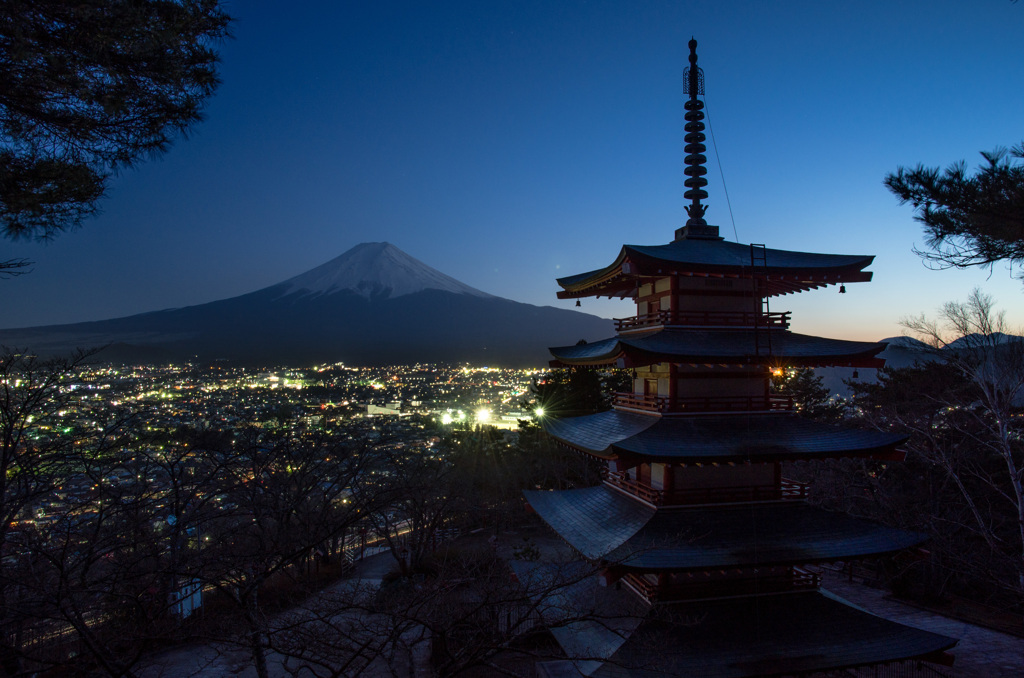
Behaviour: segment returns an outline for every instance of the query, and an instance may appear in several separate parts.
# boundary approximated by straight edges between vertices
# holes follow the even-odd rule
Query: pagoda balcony
[[[714,311],[681,311],[659,310],[648,313],[614,320],[617,332],[624,332],[663,327],[697,327],[736,328],[748,329],[753,328],[788,329],[791,312],[770,313]]]
[[[763,485],[663,490],[653,488],[648,485],[628,478],[625,472],[618,472],[602,469],[602,477],[605,483],[655,506],[676,506],[730,503],[742,503],[776,501],[797,501],[806,499],[809,485],[784,478],[778,486]]]
[[[683,414],[717,412],[731,412],[735,413],[777,411],[794,411],[794,402],[791,396],[772,394],[765,396],[713,396],[679,397],[672,399],[666,396],[648,395],[629,392],[614,393],[613,404],[616,409],[663,414]]]
[[[657,575],[647,575],[629,572],[623,575],[622,581],[650,603],[670,602],[727,596],[760,594],[815,590],[820,588],[822,578],[820,574],[798,567],[793,567],[789,573],[756,577],[738,571],[735,577],[710,578],[703,573],[695,573],[691,575],[676,575],[674,581],[666,584],[659,584]]]

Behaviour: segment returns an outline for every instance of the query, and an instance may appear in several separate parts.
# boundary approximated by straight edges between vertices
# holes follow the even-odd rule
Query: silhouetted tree
[[[476,525],[484,525],[497,531],[520,524],[529,518],[522,495],[522,490],[555,489],[589,486],[599,481],[598,465],[591,458],[560,446],[535,424],[524,426],[521,421],[519,430],[512,433],[483,425],[471,431],[451,431],[442,445],[455,471],[453,479],[456,494],[463,498],[467,521]]]
[[[1009,581],[1003,581],[1024,603],[1024,435],[1020,414],[1024,406],[1024,338],[1007,334],[1003,313],[995,311],[992,298],[976,288],[965,302],[948,302],[941,311],[941,323],[927,320],[924,316],[904,321],[905,325],[937,349],[943,349],[945,359],[974,392],[975,400],[967,404],[956,404],[969,415],[968,424],[959,429],[976,453],[964,471],[951,468],[945,455],[929,459],[945,469],[972,513],[970,527],[985,541],[995,560],[1007,559]],[[980,508],[981,493],[988,495],[983,500],[991,505],[991,513]],[[979,489],[972,490],[969,482],[982,480]]]
[[[4,261],[0,261],[0,279],[15,277],[28,273],[28,267],[33,263],[23,258],[17,258]]]
[[[985,162],[973,176],[969,176],[964,161],[953,164],[944,171],[919,165],[911,170],[902,167],[885,178],[885,184],[899,199],[901,204],[911,203],[916,212],[915,219],[924,225],[929,251],[914,251],[940,268],[949,267],[991,266],[998,261],[1007,261],[1011,267],[1024,264],[1024,163],[1024,142],[1008,150],[1002,149],[982,153]]]
[[[817,376],[812,368],[783,369],[777,373],[773,373],[771,385],[774,392],[792,397],[796,408],[803,416],[820,421],[837,422],[842,419],[847,404],[842,399],[834,398],[824,385],[823,377]]]
[[[17,676],[25,659],[37,667],[63,663],[67,657],[38,652],[41,640],[52,643],[67,636],[78,640],[84,656],[79,661],[95,662],[112,675],[123,675],[138,658],[139,646],[130,641],[138,636],[114,631],[120,622],[128,620],[127,629],[140,630],[138,623],[145,591],[153,580],[154,541],[140,536],[150,528],[154,505],[145,494],[110,484],[110,475],[118,466],[123,418],[111,411],[104,421],[86,415],[76,402],[75,387],[81,385],[80,369],[91,354],[78,352],[73,358],[41,361],[25,353],[6,351],[0,358],[0,553],[3,557],[0,566],[0,672]]]
[[[354,494],[369,502],[374,493],[361,486],[371,481],[365,472],[371,455],[361,446],[338,444],[330,440],[297,443],[286,438],[275,438],[247,430],[231,448],[207,452],[224,458],[216,465],[224,471],[216,490],[226,505],[203,527],[201,568],[197,576],[205,585],[217,588],[234,606],[242,622],[224,637],[248,647],[258,676],[267,678],[267,617],[263,598],[272,579],[283,585],[302,579],[306,573],[305,566],[325,544],[355,525],[372,506],[349,501]]]
[[[332,678],[354,675],[411,675],[410,668],[429,655],[435,676],[534,676],[536,662],[565,657],[554,642],[543,642],[542,629],[615,622],[606,611],[600,612],[591,595],[578,595],[576,589],[587,589],[595,580],[600,567],[578,562],[560,561],[544,565],[527,563],[514,574],[507,559],[479,540],[475,545],[450,543],[435,552],[433,573],[399,589],[385,587],[375,596],[367,585],[354,582],[313,597],[276,619],[268,636],[273,650],[286,659],[281,663],[290,674]]]
[[[1005,334],[1001,314],[995,312],[990,298],[976,290],[966,302],[945,304],[939,322],[920,317],[906,321],[907,327],[934,346],[934,360],[906,368],[880,370],[878,383],[851,383],[856,409],[863,420],[879,429],[910,434],[905,463],[847,460],[830,468],[837,475],[824,499],[846,509],[931,534],[933,557],[925,566],[932,595],[952,590],[1020,605],[1024,602],[1024,427],[1020,415],[1024,399],[1024,339]]]
[[[60,418],[57,413],[69,398],[67,387],[72,383],[85,356],[81,354],[72,359],[43,361],[23,352],[5,348],[0,357],[0,556],[0,643],[0,660],[8,673],[14,672],[20,664],[20,640],[26,606],[21,600],[25,595],[22,577],[26,560],[24,545],[27,527],[21,523],[40,500],[50,495],[74,465],[70,436],[59,436]]]
[[[469,507],[459,485],[459,476],[451,461],[439,455],[416,452],[405,452],[391,456],[378,470],[379,496],[381,500],[377,507],[369,512],[368,519],[375,533],[385,540],[399,566],[401,576],[408,577],[429,567],[428,558],[437,545],[439,531],[456,520],[462,518]],[[361,496],[356,496],[360,505],[370,503]]]
[[[543,416],[578,416],[603,411],[610,409],[612,393],[625,388],[629,378],[626,370],[615,370],[604,372],[590,368],[574,366],[549,372],[541,378],[534,380],[531,386],[532,400],[523,404],[534,412],[539,407],[542,411]]]
[[[226,37],[229,19],[216,0],[75,0],[6,0],[0,22],[0,228],[8,238],[48,238],[79,223],[94,211],[111,175],[146,156],[166,150],[173,139],[200,119],[201,106],[217,86],[215,41]]]

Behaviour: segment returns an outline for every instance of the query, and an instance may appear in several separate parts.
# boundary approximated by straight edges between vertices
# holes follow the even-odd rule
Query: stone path
[[[140,678],[257,678],[249,652],[237,646],[219,646],[212,644],[201,644],[180,647],[157,654],[144,661],[139,673]],[[413,655],[395,658],[388,667],[383,661],[376,662],[360,673],[360,678],[426,678],[430,677],[428,647],[424,645],[415,649]],[[354,583],[374,588],[379,587],[381,578],[393,568],[394,561],[389,551],[358,561],[352,576],[338,582],[335,586],[350,586]],[[281,656],[268,652],[268,672],[271,678],[295,678],[296,672],[285,667]],[[312,676],[309,671],[300,671],[297,675]]]

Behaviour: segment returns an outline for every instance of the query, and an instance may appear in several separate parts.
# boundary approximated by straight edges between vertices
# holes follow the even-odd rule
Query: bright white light
[[[483,408],[476,411],[476,417],[477,421],[481,422],[485,422],[489,420],[491,416],[491,413],[489,409]]]
[[[444,425],[451,424],[453,420],[452,415],[449,413],[443,413],[441,420]]]
[[[539,407],[535,409],[535,417],[539,419],[543,417],[545,413],[543,407]]]

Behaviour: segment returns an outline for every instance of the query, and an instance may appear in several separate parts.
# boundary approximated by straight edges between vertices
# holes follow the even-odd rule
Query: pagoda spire
[[[685,137],[686,167],[684,171],[687,177],[684,183],[688,190],[684,193],[684,197],[692,202],[685,208],[689,217],[685,228],[676,230],[676,240],[689,237],[708,238],[718,238],[718,227],[709,226],[703,217],[709,208],[700,201],[709,195],[704,189],[708,182],[704,177],[707,172],[706,167],[704,123],[704,102],[697,97],[704,95],[704,73],[697,65],[696,40],[692,38],[689,42],[689,66],[684,71],[684,91],[689,97],[685,104]]]

